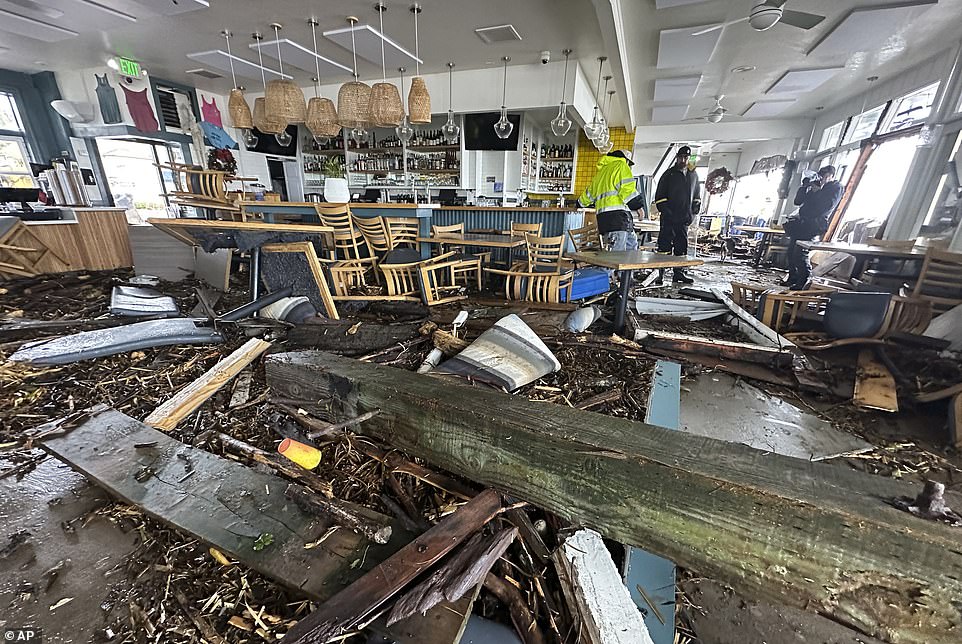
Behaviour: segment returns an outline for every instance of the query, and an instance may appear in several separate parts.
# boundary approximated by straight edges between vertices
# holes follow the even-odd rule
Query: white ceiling
[[[443,72],[447,61],[457,62],[456,72],[499,65],[501,56],[511,55],[513,65],[537,64],[541,50],[551,50],[553,61],[561,60],[561,49],[572,47],[593,87],[597,77],[597,56],[610,57],[603,73],[613,75],[614,100],[609,120],[614,125],[626,123],[629,103],[636,125],[647,125],[655,113],[662,123],[705,114],[720,93],[733,121],[759,103],[748,115],[772,111],[771,100],[795,99],[773,118],[814,118],[816,106],[830,107],[866,89],[868,76],[890,77],[956,43],[962,21],[962,0],[946,0],[921,8],[902,8],[914,0],[788,0],[787,8],[825,15],[826,21],[807,32],[783,24],[761,33],[742,23],[695,37],[697,28],[747,16],[755,0],[422,0],[420,53],[425,73]],[[272,40],[271,21],[284,24],[280,37],[311,49],[310,17],[317,18],[319,54],[343,66],[352,67],[350,51],[322,36],[323,31],[343,29],[349,14],[377,30],[379,18],[371,0],[208,0],[14,0],[0,1],[0,67],[32,72],[44,70],[68,71],[100,66],[109,55],[124,55],[140,61],[152,75],[223,93],[231,87],[230,78],[208,79],[185,73],[202,65],[186,54],[226,49],[221,30],[233,31],[232,54],[256,63],[249,33],[256,30]],[[403,49],[414,52],[414,29],[409,0],[399,4],[388,0],[383,32]],[[523,38],[518,42],[486,44],[474,33],[474,29],[511,23]],[[359,75],[366,80],[380,79],[379,52],[364,51],[374,62],[359,59]],[[284,69],[305,87],[310,83],[309,55]],[[347,80],[329,65],[327,81]],[[12,12],[30,19],[13,24],[3,12]],[[33,37],[24,35],[46,23],[55,26]],[[754,71],[733,75],[731,68],[754,65]],[[264,66],[276,68],[276,60],[268,55]],[[891,7],[883,13],[865,11],[878,6]],[[660,80],[661,92],[655,102],[655,85]]]

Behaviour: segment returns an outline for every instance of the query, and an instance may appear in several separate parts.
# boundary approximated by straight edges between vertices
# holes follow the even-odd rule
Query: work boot
[[[673,281],[677,283],[688,284],[693,284],[694,280],[686,275],[683,269],[675,269],[674,272]]]

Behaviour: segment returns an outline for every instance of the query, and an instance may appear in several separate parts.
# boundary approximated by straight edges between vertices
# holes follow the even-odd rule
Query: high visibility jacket
[[[638,189],[637,182],[625,159],[604,155],[597,164],[597,171],[591,182],[579,199],[579,203],[584,207],[594,207],[598,216],[599,232],[604,233],[621,230],[628,231],[634,230],[629,210],[638,210],[645,206],[645,197]]]

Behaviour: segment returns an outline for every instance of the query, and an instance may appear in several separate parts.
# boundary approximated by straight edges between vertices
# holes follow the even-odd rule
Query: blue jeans
[[[614,231],[606,233],[605,240],[609,251],[629,251],[638,250],[639,246],[637,234],[633,231]]]

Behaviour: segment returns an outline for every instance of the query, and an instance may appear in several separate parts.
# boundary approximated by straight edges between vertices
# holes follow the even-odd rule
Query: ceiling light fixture
[[[411,82],[411,88],[408,95],[408,112],[411,123],[420,124],[426,124],[431,123],[431,99],[424,80],[420,75],[419,67],[420,63],[418,17],[422,10],[421,5],[415,4],[409,9],[414,16],[415,38],[415,53],[416,73]]]
[[[412,139],[415,132],[410,122],[408,115],[404,114],[400,124],[395,128],[395,132],[404,147],[406,147]],[[403,96],[404,91],[404,73],[407,69],[404,67],[399,67],[398,69],[400,76],[400,89]],[[403,108],[403,101],[402,103],[402,110]]]
[[[452,108],[453,84],[453,74],[454,62],[448,62],[447,64],[449,71],[449,106],[447,122],[442,127],[442,134],[446,142],[452,145],[459,142],[461,129],[456,122],[454,113]]]
[[[338,94],[337,111],[340,124],[345,128],[349,128],[351,136],[357,144],[367,136],[366,128],[371,122],[371,112],[370,108],[372,88],[358,79],[357,55],[354,28],[358,21],[358,17],[350,16],[346,19],[351,26],[351,33],[353,60],[353,72],[354,80],[342,85]]]
[[[755,70],[757,66],[751,65],[744,65],[735,67],[730,70],[732,74],[738,74],[750,72]]]
[[[268,134],[278,134],[285,132],[288,124],[283,120],[272,115],[268,115],[265,107],[266,97],[255,98],[252,119],[255,128],[261,132]],[[252,38],[256,41],[263,86],[266,94],[267,85],[266,76],[264,72],[262,53],[260,44],[264,37],[258,32],[252,33]]]
[[[572,49],[564,49],[563,53],[565,57],[564,76],[562,87],[562,98],[559,107],[558,115],[550,122],[550,126],[553,133],[556,137],[564,137],[570,130],[572,123],[567,116],[566,110],[567,108],[565,100],[566,96],[567,75],[569,59]]]
[[[584,126],[583,130],[587,137],[593,140],[599,136],[605,128],[605,124],[599,119],[598,96],[600,92],[600,86],[602,78],[602,68],[603,64],[608,58],[603,56],[598,58],[599,64],[599,69],[598,78],[595,95],[595,105],[592,114],[592,120]]]
[[[231,50],[230,40],[233,34],[228,30],[222,30],[222,34],[226,40],[233,86],[229,94],[228,109],[233,127],[240,129],[245,137],[245,142],[249,148],[257,144],[257,138],[252,132],[253,122],[251,109],[244,96],[242,90],[238,89]]]
[[[265,109],[266,113],[284,121],[288,124],[295,123],[303,123],[306,118],[306,102],[303,92],[294,81],[282,78],[268,82],[265,94]],[[274,30],[279,64],[279,71],[283,77],[284,71],[280,43],[279,32],[283,27],[278,23],[273,23],[269,26]],[[283,132],[275,134],[279,145],[286,146],[290,144],[291,135],[287,133],[286,128]]]
[[[311,133],[315,142],[319,145],[326,144],[330,137],[337,135],[341,128],[337,121],[337,115],[333,100],[319,97],[320,75],[317,49],[316,28],[319,22],[311,17],[307,22],[311,25],[313,42],[313,49],[316,72],[314,80],[315,97],[311,98],[307,105],[305,124]]]
[[[501,112],[500,119],[494,124],[494,130],[499,139],[506,139],[511,136],[514,126],[508,118],[506,106],[506,86],[507,64],[511,58],[506,56],[502,58],[504,64],[503,81],[503,90]]]
[[[371,114],[374,125],[382,127],[395,127],[399,125],[404,113],[399,92],[396,86],[386,81],[385,46],[385,41],[383,23],[383,15],[387,8],[383,3],[379,2],[374,6],[374,10],[378,12],[379,18],[382,71],[382,82],[372,85],[371,106]]]

